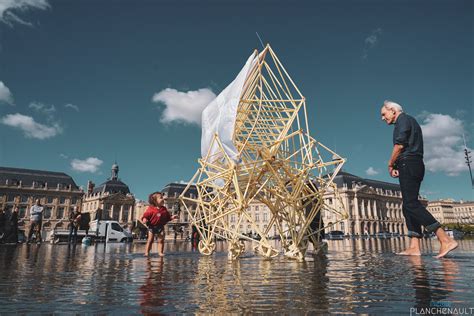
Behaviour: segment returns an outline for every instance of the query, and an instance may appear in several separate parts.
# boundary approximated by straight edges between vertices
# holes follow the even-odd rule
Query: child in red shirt
[[[158,236],[158,251],[160,256],[164,256],[164,242],[165,236],[164,225],[170,221],[176,219],[177,215],[171,216],[164,205],[165,199],[161,192],[155,192],[150,194],[148,199],[150,206],[146,210],[142,217],[142,221],[148,228],[148,237],[144,255],[148,257],[150,252],[155,235]]]

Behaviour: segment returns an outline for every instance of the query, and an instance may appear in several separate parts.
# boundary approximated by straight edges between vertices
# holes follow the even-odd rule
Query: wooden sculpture
[[[344,211],[324,204],[323,195],[329,190],[338,195],[333,180],[346,160],[309,135],[305,99],[271,48],[268,44],[261,53],[254,52],[238,76],[203,112],[202,158],[198,160],[200,167],[180,197],[192,223],[196,227],[200,237],[198,248],[202,254],[209,255],[214,252],[216,238],[228,241],[229,258],[235,259],[245,251],[244,239],[256,243],[254,250],[261,255],[268,258],[277,256],[280,252],[268,238],[269,231],[275,224],[281,239],[281,246],[285,256],[303,260],[310,240],[317,245],[317,233],[324,228],[318,220],[322,210],[340,213],[340,218],[348,217]],[[266,229],[260,229],[247,209],[254,200],[263,203],[271,210],[270,221]],[[258,238],[246,236],[240,227],[243,222],[249,222]],[[186,197],[186,192],[193,182],[197,186],[197,197]],[[232,213],[237,219],[237,224],[231,226],[229,219]],[[194,211],[188,207],[193,202],[198,205]]]

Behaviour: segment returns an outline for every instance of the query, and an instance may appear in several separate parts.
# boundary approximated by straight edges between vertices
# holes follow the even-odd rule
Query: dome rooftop
[[[98,186],[93,189],[93,193],[107,193],[105,192],[112,194],[117,193],[121,193],[125,195],[130,193],[130,189],[129,189],[128,185],[117,179],[110,179]]]

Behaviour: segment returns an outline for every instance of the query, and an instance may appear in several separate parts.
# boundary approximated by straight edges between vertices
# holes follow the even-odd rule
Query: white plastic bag
[[[251,54],[246,63],[237,76],[204,110],[202,114],[202,125],[201,152],[202,159],[206,157],[210,149],[210,155],[213,156],[213,160],[221,157],[215,155],[218,151],[218,147],[217,142],[213,144],[211,150],[210,147],[215,133],[217,133],[227,155],[237,163],[239,159],[238,154],[232,139],[234,131],[238,105],[241,97],[244,84],[250,71],[258,60],[256,52]]]

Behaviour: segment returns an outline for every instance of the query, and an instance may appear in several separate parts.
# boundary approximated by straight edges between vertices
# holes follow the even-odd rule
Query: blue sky
[[[195,172],[200,151],[199,114],[203,107],[234,78],[254,48],[262,48],[254,32],[259,32],[264,42],[270,43],[307,100],[311,135],[347,158],[344,170],[363,177],[392,182],[385,169],[391,150],[392,128],[380,121],[379,108],[386,98],[402,104],[406,112],[418,118],[425,134],[425,162],[428,168],[421,192],[430,199],[449,198],[470,200],[474,198],[462,152],[464,132],[468,148],[473,148],[473,71],[473,1],[198,1],[100,0],[96,1],[0,0],[0,165],[67,172],[83,187],[89,179],[99,184],[109,177],[111,166],[116,159],[121,168],[119,176],[138,198],[144,199],[148,193],[160,189],[169,182],[189,180]]]

